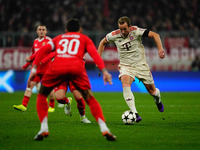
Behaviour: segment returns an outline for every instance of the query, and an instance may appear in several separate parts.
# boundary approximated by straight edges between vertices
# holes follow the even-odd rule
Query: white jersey
[[[141,40],[141,38],[143,34],[146,29],[143,29],[136,26],[132,26],[131,28],[130,26],[130,32],[128,36],[124,38],[121,34],[120,29],[116,30],[111,32],[106,35],[106,40],[109,42],[114,42],[117,48],[119,54],[120,64],[118,65],[126,65],[139,68],[143,66],[147,67],[148,66],[146,60],[145,54],[145,50]]]

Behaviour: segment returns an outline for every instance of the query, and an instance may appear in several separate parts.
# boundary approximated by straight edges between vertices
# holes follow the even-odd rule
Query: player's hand
[[[30,57],[29,55],[26,59],[26,62],[30,62],[31,60],[30,61]]]
[[[158,51],[159,56],[161,59],[165,58],[165,52],[162,48],[160,51],[159,49],[159,53]]]
[[[105,71],[102,71],[104,84],[106,85],[108,82],[111,86],[113,84],[112,81],[112,77],[110,73],[109,74],[107,70],[103,70]]]

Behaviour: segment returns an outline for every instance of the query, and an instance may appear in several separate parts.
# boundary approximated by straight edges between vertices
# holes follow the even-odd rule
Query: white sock
[[[47,117],[47,115],[43,120],[41,124],[41,127],[39,133],[40,134],[45,131],[49,132],[47,131],[49,131],[48,128],[48,124],[47,119],[48,121]]]
[[[160,91],[157,87],[156,90],[156,91],[154,95],[152,95],[154,98],[155,103],[160,103],[161,101]]]
[[[131,86],[123,86],[123,95],[126,102],[131,111],[135,112],[136,114],[137,112],[135,105],[135,99],[130,87]]]
[[[98,118],[98,125],[99,123],[100,130],[102,133],[106,131],[110,132],[110,131],[107,126],[106,124],[102,119]]]
[[[82,116],[80,115],[81,118],[85,117],[85,115]]]

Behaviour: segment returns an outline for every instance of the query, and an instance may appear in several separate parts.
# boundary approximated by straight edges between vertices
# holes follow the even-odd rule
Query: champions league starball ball
[[[126,111],[122,114],[122,122],[126,125],[130,125],[135,123],[136,121],[136,117],[135,113],[131,112],[133,111],[128,110]]]

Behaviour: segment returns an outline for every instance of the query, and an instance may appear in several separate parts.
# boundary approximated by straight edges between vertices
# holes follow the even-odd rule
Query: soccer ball
[[[122,114],[122,120],[125,125],[130,125],[135,123],[136,121],[136,117],[135,113],[131,112],[133,111],[128,110],[126,111]]]

